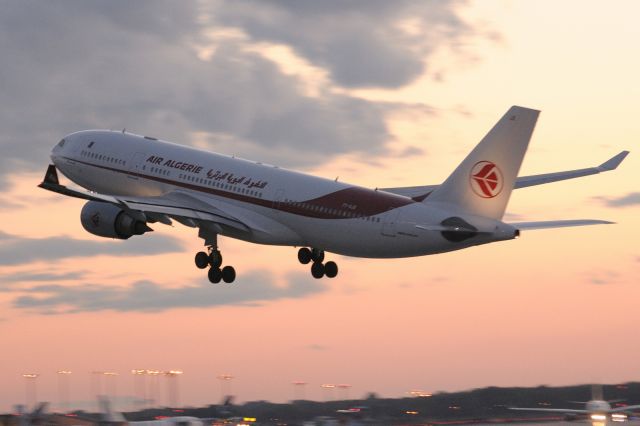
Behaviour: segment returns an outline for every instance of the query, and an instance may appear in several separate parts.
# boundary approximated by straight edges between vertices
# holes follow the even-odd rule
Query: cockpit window
[[[65,143],[65,139],[62,139],[58,144],[59,147],[63,147]]]

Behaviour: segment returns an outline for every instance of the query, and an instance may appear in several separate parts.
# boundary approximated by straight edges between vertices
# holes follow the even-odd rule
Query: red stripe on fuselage
[[[277,200],[271,200],[194,184],[141,173],[128,170],[119,169],[69,158],[69,160],[89,166],[172,185],[199,192],[205,193],[256,205],[280,211],[307,217],[326,219],[346,219],[373,216],[416,202],[411,199],[397,195],[358,187],[349,187],[313,199],[303,200],[293,200],[289,199]]]

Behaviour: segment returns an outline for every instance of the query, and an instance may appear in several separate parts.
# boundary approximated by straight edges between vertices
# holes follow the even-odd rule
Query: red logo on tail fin
[[[475,194],[483,198],[492,198],[498,195],[502,190],[504,184],[502,173],[495,163],[487,161],[480,161],[471,168],[470,175],[470,185]]]

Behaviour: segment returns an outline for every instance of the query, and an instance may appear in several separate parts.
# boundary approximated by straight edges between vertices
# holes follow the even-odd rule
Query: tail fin
[[[100,420],[99,425],[104,426],[111,425],[109,426],[123,425],[127,423],[127,422],[122,413],[113,410],[110,399],[106,396],[98,396],[99,405],[101,409]]]
[[[449,177],[425,199],[426,203],[441,202],[462,212],[499,220],[502,218],[538,117],[540,111],[517,106],[512,106]]]
[[[593,400],[604,400],[603,390],[603,386],[600,384],[592,384],[591,391],[591,396]]]

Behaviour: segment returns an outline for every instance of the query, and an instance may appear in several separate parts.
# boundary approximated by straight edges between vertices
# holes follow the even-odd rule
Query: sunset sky
[[[229,389],[240,400],[288,401],[296,395],[292,381],[305,381],[304,397],[317,400],[347,396],[323,391],[320,384],[351,384],[348,397],[361,397],[370,392],[397,398],[412,390],[453,391],[489,386],[554,385],[640,381],[640,83],[640,5],[634,1],[352,1],[135,1],[0,1],[0,221],[0,412],[27,400],[24,373],[36,372],[37,399],[60,403],[58,370],[71,370],[69,398],[77,408],[93,400],[93,393],[114,393],[120,409],[131,408],[122,401],[136,396],[131,369],[184,370],[179,380],[181,404],[197,406],[221,401],[220,373],[233,374]],[[314,280],[297,260],[295,248],[260,246],[220,237],[221,251],[239,273],[234,285],[211,285],[192,259],[203,243],[192,228],[154,224],[155,233],[116,242],[85,233],[78,218],[83,202],[37,189],[48,164],[50,148],[69,132],[93,128],[122,129],[278,165],[373,188],[440,183],[512,104],[542,110],[520,174],[525,175],[596,166],[624,149],[632,152],[616,172],[514,191],[504,220],[605,219],[616,225],[524,232],[520,239],[434,256],[395,260],[369,260],[328,255],[341,266],[338,279]],[[113,371],[120,375],[97,383],[90,371]],[[165,378],[157,402],[168,403]]]

